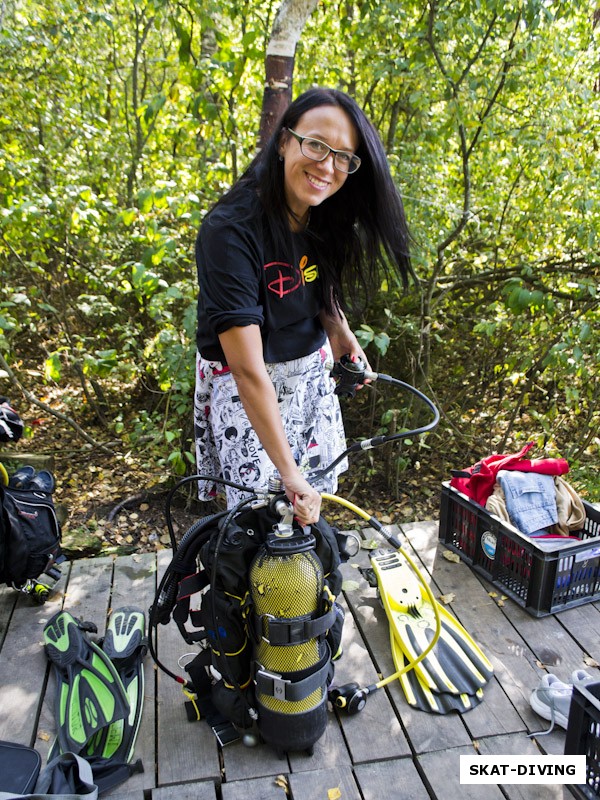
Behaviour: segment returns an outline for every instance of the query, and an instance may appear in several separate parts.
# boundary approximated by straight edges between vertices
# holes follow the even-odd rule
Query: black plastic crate
[[[586,784],[569,786],[572,793],[581,800],[597,800],[600,796],[600,682],[582,687],[578,686],[574,687],[571,703],[565,745],[565,755],[586,755]]]
[[[555,550],[543,550],[530,538],[511,525],[488,513],[484,508],[453,488],[447,482],[442,485],[439,538],[475,570],[484,576],[533,616],[540,617],[600,599],[600,511],[585,502],[586,519],[583,530],[579,534],[581,541]]]

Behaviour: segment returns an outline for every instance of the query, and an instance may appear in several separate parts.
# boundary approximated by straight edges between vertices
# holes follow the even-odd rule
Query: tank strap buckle
[[[275,616],[267,613],[260,615],[255,615],[254,620],[256,627],[256,631],[257,641],[260,640],[264,641],[267,644],[271,644],[271,642],[267,635],[265,635],[264,631],[263,620],[267,620],[269,624],[269,629],[271,623],[276,621],[277,619]]]
[[[291,618],[278,618],[270,614],[256,615],[254,620],[255,630],[255,636],[261,638],[265,643],[275,646],[281,646],[303,644],[314,638],[321,637],[329,630],[336,620],[336,610],[333,604],[326,613],[313,619],[305,617]],[[265,619],[268,623],[268,630],[265,632],[263,623]]]
[[[297,702],[303,700],[319,689],[324,689],[329,676],[330,666],[330,650],[326,644],[326,651],[320,661],[313,665],[314,671],[304,677],[295,680],[283,678],[281,675],[267,671],[258,663],[255,680],[257,692],[262,694],[291,702]]]
[[[257,677],[263,680],[266,679],[270,682],[270,690],[268,693],[275,698],[281,700],[287,700],[286,695],[287,687],[291,684],[291,680],[282,678],[282,676],[275,673],[269,672],[261,668],[257,673]]]

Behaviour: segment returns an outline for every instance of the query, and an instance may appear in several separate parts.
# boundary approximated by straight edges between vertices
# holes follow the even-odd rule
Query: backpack
[[[46,491],[21,481],[19,487],[10,484],[6,487],[0,480],[0,582],[29,594],[42,604],[47,598],[50,590],[48,586],[37,580],[44,573],[56,581],[60,576],[60,570],[56,568],[65,558],[60,550],[61,529],[56,513],[51,491]]]

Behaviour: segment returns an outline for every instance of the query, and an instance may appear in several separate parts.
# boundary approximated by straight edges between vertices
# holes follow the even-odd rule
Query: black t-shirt
[[[232,205],[219,206],[209,215],[200,228],[196,244],[196,258],[199,282],[197,348],[205,359],[226,362],[217,335],[233,327],[257,324],[261,330],[264,360],[268,363],[282,362],[307,355],[325,343],[325,334],[319,318],[320,301],[318,259],[314,244],[305,234],[292,234],[290,252],[277,251],[263,219],[264,213],[254,192],[249,189]]]

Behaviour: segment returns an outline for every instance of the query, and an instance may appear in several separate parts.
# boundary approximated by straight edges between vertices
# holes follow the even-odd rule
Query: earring
[[[283,155],[280,154],[279,157],[279,161],[282,162],[284,161]]]

